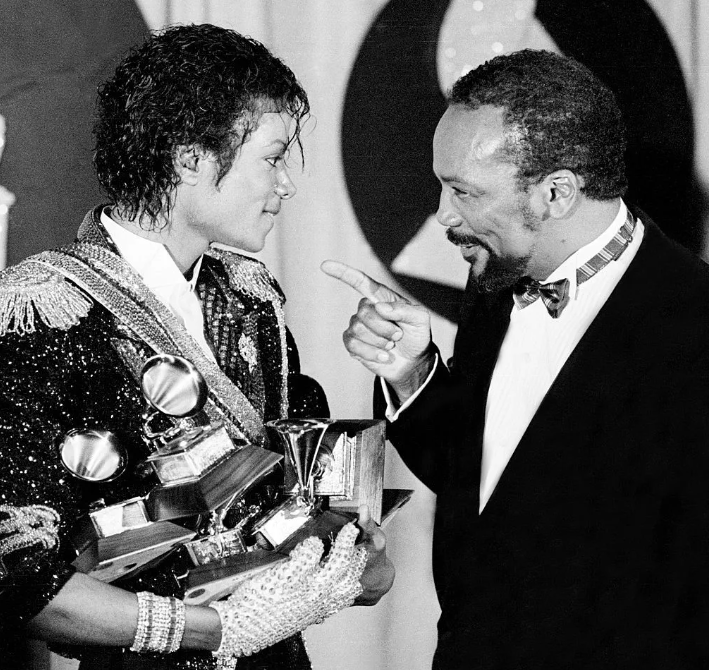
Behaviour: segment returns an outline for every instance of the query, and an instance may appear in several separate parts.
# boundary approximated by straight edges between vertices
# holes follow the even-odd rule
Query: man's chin
[[[513,277],[490,276],[486,274],[478,277],[473,276],[475,285],[480,293],[497,293],[513,287],[519,279],[517,276]]]
[[[485,293],[497,293],[513,287],[526,273],[526,259],[521,259],[509,267],[500,265],[495,263],[489,263],[483,268],[481,272],[476,272],[476,267],[471,264],[470,275],[478,291]]]
[[[488,249],[480,245],[468,245],[464,246],[460,246],[461,254],[463,258],[470,266],[470,272],[472,276],[479,277],[485,274],[491,262],[494,264],[494,257]]]

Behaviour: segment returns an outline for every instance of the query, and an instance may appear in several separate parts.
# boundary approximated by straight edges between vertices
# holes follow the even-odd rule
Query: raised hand
[[[430,314],[423,306],[413,304],[387,286],[376,281],[361,271],[338,261],[326,260],[321,265],[321,270],[326,274],[346,284],[362,295],[356,314],[351,317],[349,327],[343,332],[343,340],[347,351],[373,373],[382,377],[393,387],[402,402],[418,388],[430,370],[434,360],[431,351],[431,337]]]

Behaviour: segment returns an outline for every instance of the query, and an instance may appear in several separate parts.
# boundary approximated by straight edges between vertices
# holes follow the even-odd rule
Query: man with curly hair
[[[609,89],[578,61],[548,52],[527,50],[494,58],[456,81],[433,139],[433,169],[442,186],[437,218],[471,267],[453,357],[445,366],[431,340],[429,313],[357,270],[329,260],[322,268],[364,295],[344,337],[347,349],[378,377],[374,407],[388,418],[388,436],[414,473],[437,494],[434,540],[434,575],[442,610],[434,667],[441,670],[651,668],[659,670],[706,667],[709,660],[709,358],[709,268],[664,235],[646,214],[625,204],[624,138],[620,111]]]
[[[219,421],[231,437],[261,448],[267,444],[265,421],[285,417],[325,417],[329,412],[322,388],[300,372],[295,344],[283,321],[283,294],[263,264],[234,250],[261,251],[283,203],[296,193],[285,161],[309,111],[308,98],[290,69],[257,41],[212,25],[170,27],[131,51],[99,91],[95,160],[99,182],[111,201],[87,213],[74,244],[34,256],[3,272],[0,282],[0,353],[4,365],[0,388],[0,501],[4,510],[50,510],[58,527],[55,542],[43,544],[42,560],[28,561],[24,543],[31,549],[40,539],[31,516],[11,516],[5,524],[13,542],[4,547],[0,591],[5,640],[21,628],[81,661],[81,669],[234,667],[261,669],[310,669],[300,630],[351,603],[374,604],[391,586],[394,570],[386,556],[384,536],[364,512],[359,529],[350,523],[341,530],[325,565],[319,565],[323,545],[312,537],[297,546],[287,560],[243,583],[232,596],[212,606],[184,606],[185,574],[192,565],[183,547],[109,584],[75,569],[75,524],[93,509],[145,498],[159,483],[142,465],[156,444],[150,441],[139,372],[156,353],[186,358],[208,382],[205,408],[191,419],[197,428]],[[69,466],[56,443],[87,429],[115,436],[127,466],[99,477]],[[201,531],[210,518],[206,512],[182,531]]]

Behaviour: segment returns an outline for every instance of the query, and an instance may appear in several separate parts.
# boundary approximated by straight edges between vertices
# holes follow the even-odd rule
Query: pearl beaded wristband
[[[179,649],[184,633],[185,625],[185,606],[183,601],[173,598],[157,596],[149,592],[140,592],[136,594],[138,599],[138,613],[137,626],[131,651],[140,653],[147,652],[155,652],[163,654],[171,653]]]

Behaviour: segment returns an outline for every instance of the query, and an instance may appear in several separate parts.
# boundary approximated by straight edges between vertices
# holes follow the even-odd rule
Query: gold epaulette
[[[37,316],[47,327],[67,330],[78,324],[80,319],[87,315],[93,303],[87,295],[64,278],[64,276],[47,265],[30,258],[18,264],[0,272],[0,336],[10,333],[22,335],[35,332]]]

